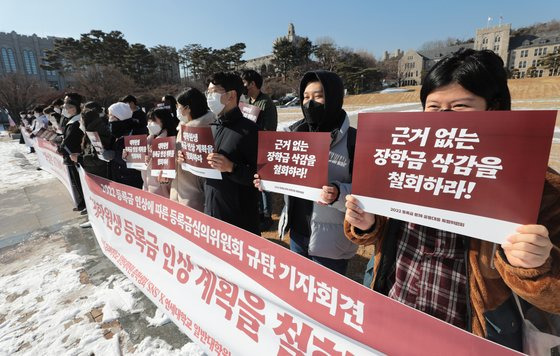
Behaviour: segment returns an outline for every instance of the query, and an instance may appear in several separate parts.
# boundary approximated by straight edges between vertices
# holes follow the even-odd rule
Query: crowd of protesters
[[[291,250],[341,274],[346,274],[348,262],[356,253],[358,245],[374,244],[375,252],[365,274],[364,283],[376,291],[454,325],[517,350],[522,348],[521,318],[512,296],[516,294],[532,305],[551,313],[560,314],[560,176],[550,169],[547,173],[538,224],[521,226],[502,246],[450,232],[371,214],[361,210],[351,192],[353,159],[356,134],[343,107],[344,86],[340,77],[333,72],[319,70],[306,73],[300,82],[299,95],[303,118],[285,129],[292,132],[329,132],[331,137],[328,171],[329,184],[322,188],[321,200],[317,202],[286,196],[279,224],[280,238],[289,230]],[[257,72],[250,70],[240,74],[219,72],[209,78],[206,95],[195,88],[188,88],[176,96],[166,95],[157,107],[145,114],[133,96],[129,95],[105,109],[95,102],[87,102],[78,93],[69,93],[47,106],[39,105],[20,115],[31,135],[48,128],[59,134],[54,140],[69,167],[70,175],[79,197],[77,210],[86,211],[75,164],[80,164],[87,172],[160,195],[256,234],[270,226],[271,202],[269,193],[260,191],[260,178],[256,173],[258,130],[276,131],[278,122],[276,108],[268,96],[260,91],[264,81]],[[442,58],[427,74],[421,90],[421,102],[425,111],[511,110],[511,100],[502,60],[492,52],[466,49]],[[152,176],[149,154],[146,162],[148,169],[142,172],[126,166],[124,149],[124,136],[146,134],[148,142],[160,137],[181,137],[181,125],[212,128],[215,150],[206,157],[210,166],[222,173],[222,180],[198,177],[180,168],[185,158],[179,150],[177,157],[177,173],[174,179]],[[245,119],[238,106],[241,99],[262,109],[256,122]],[[104,148],[103,157],[98,156],[84,132],[97,132]]]

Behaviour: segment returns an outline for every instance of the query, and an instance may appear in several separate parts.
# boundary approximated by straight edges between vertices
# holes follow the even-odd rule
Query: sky
[[[367,51],[380,58],[384,51],[418,49],[424,42],[452,37],[463,39],[474,37],[476,28],[486,27],[488,17],[494,18],[490,25],[497,25],[499,17],[516,28],[560,18],[560,2],[556,0],[489,0],[454,1],[450,0],[412,0],[390,1],[364,0],[308,1],[224,0],[92,0],[88,1],[42,0],[1,0],[0,5],[0,32],[15,31],[19,34],[78,38],[81,33],[86,33],[93,29],[106,31],[117,30],[122,32],[129,43],[142,43],[149,47],[159,45],[169,45],[179,49],[188,44],[198,43],[206,47],[223,48],[242,41],[247,47],[243,58],[248,59],[272,53],[272,43],[278,37],[287,34],[289,23],[293,23],[297,35],[308,37],[312,41],[329,36],[338,46]]]

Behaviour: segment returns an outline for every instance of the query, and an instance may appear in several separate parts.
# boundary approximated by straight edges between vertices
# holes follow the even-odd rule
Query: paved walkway
[[[29,186],[21,189],[13,190],[0,194],[0,239],[0,249],[17,243],[31,237],[34,232],[53,232],[58,230],[62,224],[69,221],[80,217],[79,212],[72,211],[73,205],[68,192],[64,186],[57,180],[53,180],[48,183],[44,183],[37,186]]]

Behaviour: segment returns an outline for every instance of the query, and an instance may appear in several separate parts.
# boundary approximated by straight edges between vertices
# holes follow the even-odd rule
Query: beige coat
[[[183,205],[188,206],[202,212],[204,211],[204,179],[182,169],[178,161],[177,163],[177,177],[173,181],[171,185],[170,198],[171,200],[176,201]],[[197,119],[189,122],[185,125],[192,127],[208,127],[210,123],[214,121],[215,117],[213,113],[209,111],[208,113]],[[177,142],[180,142],[182,135],[181,125],[179,127],[177,137]]]

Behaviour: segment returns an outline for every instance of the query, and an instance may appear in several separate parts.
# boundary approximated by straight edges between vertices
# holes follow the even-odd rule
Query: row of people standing
[[[336,74],[325,71],[314,71],[305,74],[300,84],[299,95],[304,118],[285,129],[300,132],[329,132],[331,136],[329,164],[329,184],[324,186],[320,203],[287,196],[279,227],[281,235],[289,230],[292,250],[344,275],[349,259],[356,253],[357,245],[374,244],[375,250],[367,286],[396,300],[461,328],[515,349],[521,350],[521,318],[513,300],[513,292],[534,305],[548,312],[559,313],[560,267],[560,179],[554,171],[547,173],[538,225],[522,225],[506,244],[499,246],[445,231],[367,213],[360,208],[351,193],[352,163],[356,132],[350,127],[348,116],[342,108],[344,93],[342,81]],[[176,116],[185,125],[206,125],[211,126],[215,142],[215,152],[206,156],[209,164],[222,173],[223,180],[202,179],[179,169],[174,180],[160,178],[150,183],[154,186],[169,185],[169,198],[252,232],[259,234],[258,209],[260,178],[255,174],[259,124],[243,118],[238,106],[242,93],[255,81],[242,78],[232,73],[217,73],[210,78],[206,97],[198,90],[191,88],[177,97]],[[502,60],[491,51],[463,50],[444,58],[429,71],[421,90],[421,99],[424,111],[510,110],[512,105]],[[109,109],[110,131],[115,141],[132,132],[132,127],[121,123],[132,118],[132,111],[117,103]],[[173,131],[165,123],[170,114],[152,114],[145,126],[153,138]],[[66,113],[71,115],[75,113],[72,100],[65,100]],[[64,115],[72,126],[73,116]],[[255,104],[259,96],[251,97]],[[65,129],[65,134],[76,130]],[[167,194],[164,188],[158,194]],[[115,151],[115,159],[121,156]]]

